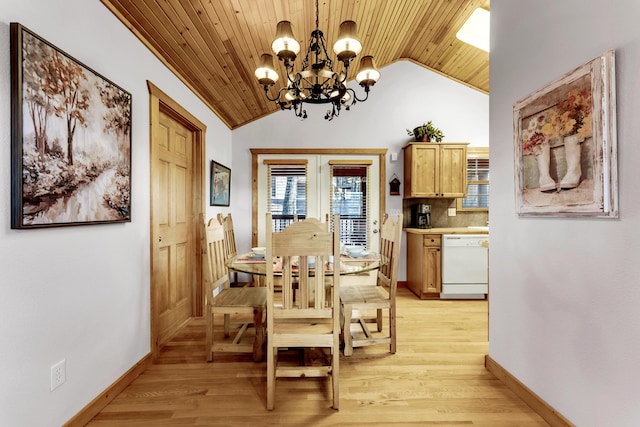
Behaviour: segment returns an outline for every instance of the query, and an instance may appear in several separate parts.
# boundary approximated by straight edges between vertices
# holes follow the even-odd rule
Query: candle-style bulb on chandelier
[[[370,89],[380,78],[380,73],[376,67],[372,56],[361,57],[360,68],[355,80],[364,88],[364,98],[359,98],[354,90],[346,86],[350,62],[361,52],[362,46],[357,37],[357,27],[354,21],[345,21],[340,25],[338,39],[333,45],[338,61],[344,66],[341,72],[334,71],[334,62],[329,58],[323,33],[319,29],[319,13],[318,0],[316,0],[316,26],[310,37],[307,53],[302,63],[302,69],[298,72],[294,72],[294,62],[300,50],[300,45],[293,33],[291,22],[282,20],[277,24],[276,37],[272,44],[272,50],[284,65],[286,73],[286,85],[278,90],[274,96],[270,95],[270,88],[279,80],[279,74],[275,71],[272,54],[263,54],[255,74],[258,81],[264,87],[266,98],[277,103],[281,109],[293,110],[296,116],[305,119],[308,115],[302,104],[331,104],[325,115],[325,119],[330,120],[338,116],[343,107],[347,110],[358,101],[363,102],[367,100]]]

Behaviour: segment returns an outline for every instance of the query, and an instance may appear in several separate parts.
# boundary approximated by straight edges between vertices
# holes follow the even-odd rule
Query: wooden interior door
[[[151,337],[152,351],[155,355],[158,349],[169,340],[190,317],[202,314],[202,258],[200,249],[201,229],[198,222],[204,210],[202,191],[204,187],[204,126],[168,98],[161,100],[152,96],[151,103],[151,270]],[[160,96],[166,96],[150,84],[152,95],[155,89]]]
[[[157,141],[157,158],[156,162],[158,194],[157,213],[159,235],[158,239],[157,280],[153,283],[156,288],[156,306],[158,318],[158,344],[164,344],[192,314],[191,269],[191,259],[196,249],[189,232],[192,227],[191,196],[191,185],[193,137],[191,131],[161,110],[160,115],[160,130]]]

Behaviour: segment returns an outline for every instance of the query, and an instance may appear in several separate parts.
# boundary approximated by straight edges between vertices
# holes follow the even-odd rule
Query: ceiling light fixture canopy
[[[338,40],[332,45],[338,61],[342,63],[344,70],[338,73],[334,69],[334,62],[329,58],[323,33],[319,29],[319,13],[318,0],[316,0],[316,26],[310,37],[308,51],[302,63],[302,71],[294,72],[294,62],[301,48],[293,33],[291,22],[282,20],[277,24],[276,37],[272,44],[273,51],[285,67],[287,82],[274,96],[270,96],[269,89],[280,79],[273,65],[273,55],[263,54],[255,74],[258,81],[264,88],[267,99],[275,102],[283,109],[293,109],[296,116],[304,120],[307,116],[303,103],[320,104],[331,104],[332,108],[326,111],[325,119],[330,120],[338,116],[343,106],[347,110],[358,101],[363,102],[367,100],[370,88],[379,80],[380,74],[376,67],[372,56],[365,56],[361,58],[359,71],[355,79],[364,89],[366,95],[362,99],[358,97],[354,90],[346,86],[350,63],[362,50],[362,45],[357,36],[357,27],[354,21],[343,21],[339,28]]]

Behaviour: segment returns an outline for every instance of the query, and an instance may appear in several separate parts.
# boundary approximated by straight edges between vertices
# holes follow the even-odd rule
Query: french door
[[[314,152],[310,150],[286,152],[280,150],[276,153],[255,153],[262,150],[251,150],[254,155],[254,206],[257,207],[254,220],[254,245],[262,245],[265,240],[264,217],[269,210],[274,217],[273,229],[278,230],[285,227],[292,220],[307,217],[316,217],[323,221],[334,213],[339,213],[341,217],[340,223],[341,241],[346,244],[364,244],[370,250],[377,250],[379,245],[378,232],[381,215],[384,211],[385,201],[381,185],[384,180],[384,161],[386,149],[368,153],[355,150],[332,152],[325,150]]]

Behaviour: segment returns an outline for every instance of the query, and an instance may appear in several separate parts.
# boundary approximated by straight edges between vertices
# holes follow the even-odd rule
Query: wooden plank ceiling
[[[315,0],[101,0],[126,26],[188,86],[195,92],[231,130],[279,110],[275,104],[267,100],[253,73],[262,53],[270,53],[277,22],[281,20],[290,20],[301,46],[301,53],[296,61],[296,70],[300,70],[300,62],[308,47],[309,36],[315,27]],[[409,60],[485,93],[489,93],[489,54],[458,40],[454,35],[477,6],[489,10],[490,0],[320,0],[319,7],[320,30],[324,32],[329,50],[337,36],[339,24],[345,20],[354,20],[358,26],[358,33],[363,46],[362,52],[352,64],[349,80],[357,74],[360,56],[373,55],[382,75],[378,85],[384,85],[384,67],[401,59]],[[277,72],[284,77],[284,67],[275,59]],[[375,85],[370,96],[375,96]]]

